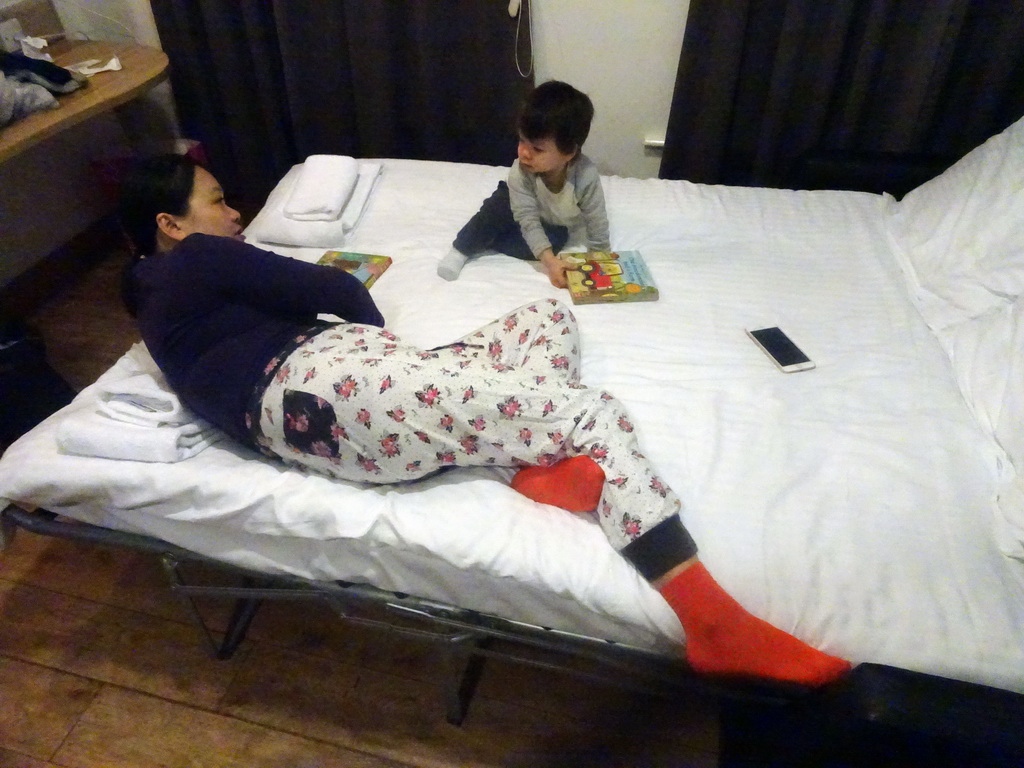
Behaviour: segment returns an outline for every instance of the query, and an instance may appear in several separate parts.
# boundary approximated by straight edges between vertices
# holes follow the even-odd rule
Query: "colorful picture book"
[[[612,252],[560,253],[562,258],[576,265],[574,269],[567,272],[568,288],[574,304],[614,303],[623,302],[652,301],[658,299],[659,293],[647,266],[638,250]]]
[[[337,251],[327,251],[316,263],[345,270],[363,282],[366,287],[370,288],[379,277],[392,263],[391,257],[386,256]]]

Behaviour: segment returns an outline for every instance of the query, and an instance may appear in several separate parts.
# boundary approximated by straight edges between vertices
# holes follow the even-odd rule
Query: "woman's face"
[[[240,213],[226,203],[223,191],[216,179],[207,170],[196,166],[192,193],[189,199],[189,206],[186,215],[174,218],[183,238],[190,234],[197,233],[243,239]]]

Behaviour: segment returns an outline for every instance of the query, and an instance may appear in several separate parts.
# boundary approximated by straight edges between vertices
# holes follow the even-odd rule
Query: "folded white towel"
[[[359,165],[353,157],[336,155],[311,155],[303,163],[301,173],[286,202],[284,212],[287,217],[299,221],[333,221],[341,215],[352,195],[359,177]]]
[[[148,373],[139,373],[98,389],[99,411],[115,420],[134,425],[154,427],[165,425],[176,426],[196,421],[195,415],[181,403],[180,399],[168,386],[162,374],[155,376]]]
[[[97,412],[87,411],[69,415],[58,425],[56,437],[59,449],[65,453],[82,456],[145,462],[174,463],[190,458],[224,437],[224,433],[201,419],[179,425],[147,426],[126,423]]]
[[[346,234],[358,224],[374,186],[382,171],[382,165],[374,163],[360,163],[359,168],[358,179],[354,189],[341,217],[342,223]]]

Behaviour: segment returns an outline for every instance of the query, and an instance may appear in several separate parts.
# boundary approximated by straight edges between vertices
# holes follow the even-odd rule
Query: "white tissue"
[[[69,71],[75,72],[84,76],[91,76],[97,73],[105,71],[117,71],[123,68],[117,56],[115,56],[101,66],[101,60],[97,59],[93,59],[81,62],[67,67]]]
[[[27,36],[19,38],[22,54],[29,58],[53,62],[52,56],[47,53],[43,53],[43,49],[47,47],[48,43],[45,39],[41,38]]]

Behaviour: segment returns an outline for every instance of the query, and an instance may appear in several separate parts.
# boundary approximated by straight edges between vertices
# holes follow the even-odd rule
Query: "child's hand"
[[[538,258],[552,285],[559,288],[567,288],[568,282],[565,273],[573,266],[555,255],[551,249],[547,249],[540,254]]]

